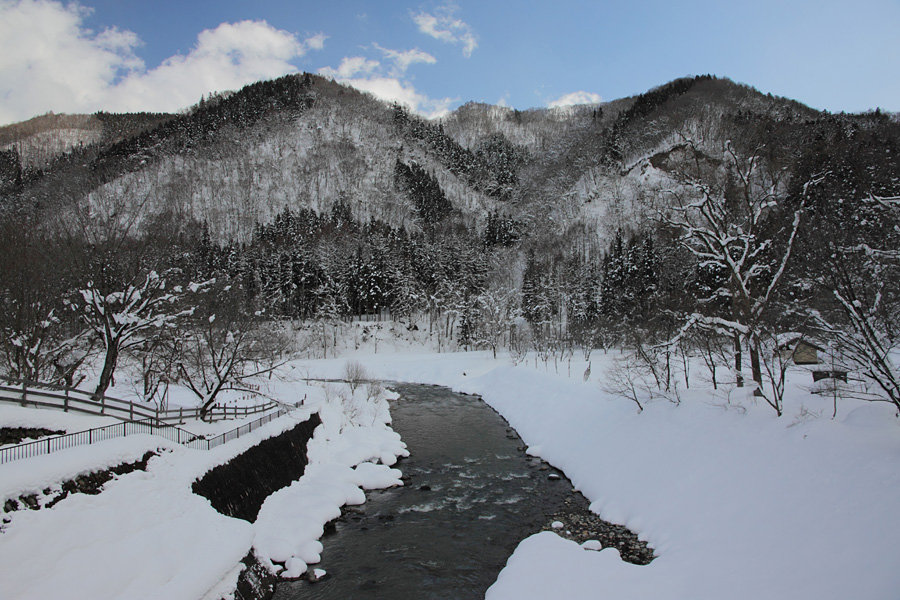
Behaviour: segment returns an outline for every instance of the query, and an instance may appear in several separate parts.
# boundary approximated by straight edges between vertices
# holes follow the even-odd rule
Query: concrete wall
[[[314,414],[310,418],[278,436],[267,439],[226,463],[210,471],[201,479],[194,482],[192,488],[195,493],[207,498],[219,513],[253,522],[263,502],[269,495],[299,479],[303,474],[307,463],[306,446],[315,429],[321,422],[318,414]]]

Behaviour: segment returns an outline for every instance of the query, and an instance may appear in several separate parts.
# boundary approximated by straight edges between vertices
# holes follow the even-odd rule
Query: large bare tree
[[[900,410],[900,370],[897,353],[900,348],[900,237],[900,196],[884,197],[870,195],[852,203],[854,214],[848,223],[827,214],[817,221],[827,249],[817,274],[808,284],[820,293],[818,307],[808,311],[811,321],[824,337],[835,342],[837,355],[877,387]]]
[[[201,418],[205,418],[219,399],[219,394],[226,389],[260,395],[260,388],[250,380],[271,373],[287,359],[293,340],[280,323],[266,320],[261,312],[250,310],[243,306],[240,290],[220,282],[204,295],[204,301],[199,303],[190,327],[185,329],[177,342],[179,357],[176,362],[177,376],[201,401]]]
[[[743,343],[748,350],[755,389],[780,415],[783,410],[778,395],[765,396],[762,366],[760,360],[764,339],[770,336],[766,329],[775,295],[784,278],[804,212],[805,195],[788,207],[784,177],[787,171],[773,159],[764,143],[741,150],[729,141],[721,143],[719,155],[712,154],[687,136],[676,150],[679,156],[671,173],[678,185],[666,190],[671,201],[660,213],[662,221],[677,233],[679,242],[705,268],[713,267],[724,275],[721,285],[699,301],[700,310],[689,316],[688,324],[732,334]],[[705,307],[720,306],[723,299],[727,299],[729,312],[705,310]]]
[[[89,282],[87,286],[79,291],[82,300],[77,308],[84,323],[103,344],[104,354],[103,366],[95,392],[96,396],[102,396],[110,386],[120,355],[125,351],[140,344],[160,330],[175,327],[179,319],[192,313],[192,308],[181,306],[179,302],[184,293],[183,289],[177,286],[168,289],[166,274],[161,275],[154,271],[139,274],[120,289],[108,292]]]

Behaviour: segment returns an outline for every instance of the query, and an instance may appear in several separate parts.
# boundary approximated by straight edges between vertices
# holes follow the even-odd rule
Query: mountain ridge
[[[209,224],[213,237],[221,242],[248,240],[255,225],[269,222],[285,208],[309,208],[323,214],[339,203],[348,203],[359,221],[378,218],[394,226],[417,227],[415,210],[393,182],[394,163],[415,164],[432,174],[467,227],[484,226],[491,212],[516,218],[532,233],[560,233],[582,221],[608,241],[616,230],[641,228],[639,211],[623,209],[647,190],[648,179],[664,175],[662,156],[678,144],[678,137],[699,141],[705,152],[717,153],[728,139],[741,139],[750,128],[786,131],[780,140],[798,154],[817,123],[829,120],[864,121],[872,115],[831,115],[723,78],[704,76],[678,79],[629,98],[571,108],[519,110],[469,101],[439,121],[429,121],[323,77],[305,73],[252,84],[236,92],[206,98],[183,114],[47,115],[0,129],[0,187],[7,198],[53,205],[60,190],[75,197],[126,194],[147,199],[156,212],[172,211]],[[48,134],[73,130],[84,132],[80,140],[74,133],[48,150]],[[42,168],[35,154],[45,157]],[[23,150],[29,138],[33,148]]]

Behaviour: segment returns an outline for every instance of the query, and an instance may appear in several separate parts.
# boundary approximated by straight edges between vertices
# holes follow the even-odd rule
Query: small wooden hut
[[[786,334],[778,339],[778,344],[777,351],[784,360],[790,360],[797,365],[814,365],[820,363],[819,356],[819,352],[824,352],[824,349],[811,341],[805,338],[800,334]]]

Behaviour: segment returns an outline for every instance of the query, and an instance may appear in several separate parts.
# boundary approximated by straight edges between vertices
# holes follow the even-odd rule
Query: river
[[[324,552],[318,567],[327,571],[327,576],[315,584],[303,580],[279,582],[275,600],[298,599],[457,599],[481,599],[521,540],[558,520],[586,530],[572,533],[572,537],[589,537],[592,524],[599,520],[589,514],[586,500],[574,491],[564,475],[540,460],[525,455],[523,442],[505,420],[480,399],[433,386],[393,384],[401,399],[391,402],[392,425],[409,447],[410,457],[397,464],[404,474],[405,487],[369,492],[365,505],[347,508],[323,538]],[[636,539],[627,538],[626,543],[636,545]]]

